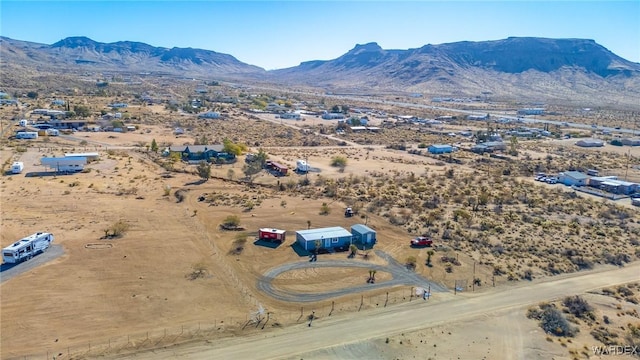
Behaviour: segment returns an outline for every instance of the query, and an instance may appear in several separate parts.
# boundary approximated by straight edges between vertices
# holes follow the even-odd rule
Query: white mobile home
[[[22,162],[13,162],[11,169],[11,173],[13,174],[17,174],[21,173],[24,169],[24,163]]]
[[[15,138],[18,139],[37,139],[38,137],[38,133],[36,132],[23,132],[25,131],[16,133]]]
[[[3,260],[6,263],[17,263],[31,258],[39,253],[46,251],[55,238],[52,233],[38,232],[16,242],[9,246],[4,248],[2,252]]]
[[[86,165],[87,161],[87,157],[42,157],[41,160],[41,164],[46,167],[53,171],[58,172],[78,172],[84,170],[84,166]]]

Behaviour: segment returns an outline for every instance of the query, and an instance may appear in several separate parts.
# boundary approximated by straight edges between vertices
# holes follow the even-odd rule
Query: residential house
[[[180,153],[183,160],[191,162],[205,161],[214,162],[218,160],[230,161],[235,159],[235,155],[230,153],[224,152],[224,146],[219,144],[213,145],[197,145],[175,146],[169,147],[169,153]]]
[[[198,118],[203,119],[219,119],[221,115],[220,114],[219,112],[209,111],[207,112],[198,114]]]
[[[320,249],[330,250],[340,248],[346,250],[352,243],[352,233],[341,227],[330,227],[326,228],[322,228],[296,231],[296,241],[304,250],[309,251],[322,250]]]

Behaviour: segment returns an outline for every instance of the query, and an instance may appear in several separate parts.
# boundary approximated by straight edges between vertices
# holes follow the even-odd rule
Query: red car
[[[433,244],[433,240],[429,238],[423,236],[419,236],[411,240],[411,246],[430,246]]]

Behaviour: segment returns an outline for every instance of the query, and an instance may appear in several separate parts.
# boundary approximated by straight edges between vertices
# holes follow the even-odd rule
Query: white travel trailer
[[[11,169],[11,173],[14,174],[20,174],[24,169],[24,163],[22,162],[13,162]]]
[[[37,139],[38,137],[38,133],[36,132],[23,132],[25,131],[16,133],[16,139]]]
[[[16,263],[30,259],[34,256],[47,250],[54,239],[53,233],[38,232],[16,242],[9,246],[4,248],[2,252],[3,260],[6,263]]]

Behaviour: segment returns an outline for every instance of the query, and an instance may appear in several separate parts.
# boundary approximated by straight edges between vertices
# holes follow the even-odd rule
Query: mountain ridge
[[[430,44],[406,50],[384,49],[376,42],[357,44],[350,50],[335,59],[304,61],[297,66],[267,71],[260,67],[241,62],[231,55],[203,49],[157,47],[140,42],[124,41],[101,43],[84,36],[68,37],[50,45],[11,39],[0,36],[0,60],[4,66],[19,65],[37,69],[87,69],[111,71],[151,71],[206,78],[234,79],[239,80],[246,79],[284,85],[303,85],[328,89],[365,89],[465,95],[489,92],[502,96],[550,98],[599,98],[612,100],[619,95],[626,98],[640,96],[640,64],[623,59],[591,39],[558,39],[534,37],[509,37],[505,39],[485,41],[464,41],[440,44]]]

